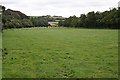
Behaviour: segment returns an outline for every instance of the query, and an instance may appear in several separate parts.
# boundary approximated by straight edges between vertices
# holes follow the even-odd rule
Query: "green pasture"
[[[118,30],[102,29],[88,29],[68,28],[25,28],[23,29],[12,29],[4,30],[3,35],[3,40],[2,44],[3,48],[3,52],[2,56],[3,58],[2,63],[3,67],[2,76],[4,78],[72,78],[117,78],[118,76]]]

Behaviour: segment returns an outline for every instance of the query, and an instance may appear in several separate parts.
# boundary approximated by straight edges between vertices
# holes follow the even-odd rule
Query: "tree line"
[[[86,14],[81,14],[80,17],[72,16],[71,16],[68,18],[63,19],[59,20],[58,26],[68,27],[83,28],[102,28],[119,29],[120,27],[120,8],[113,8],[108,11],[100,12],[95,12],[93,11]],[[51,25],[47,23],[49,22],[47,21],[55,21],[55,19],[51,18],[49,17],[51,16],[42,16],[36,17],[32,16],[28,16],[23,13],[22,12],[9,9],[5,10],[7,9],[3,6],[0,6],[0,7],[2,10],[2,21],[3,29],[12,28],[22,28],[39,27],[47,27]]]
[[[12,28],[23,28],[38,27],[47,27],[48,26],[48,22],[45,18],[41,17],[37,17],[31,18],[31,17],[26,15],[23,13],[22,12],[9,9],[6,10],[4,6],[0,6],[2,10],[2,23],[3,29]]]
[[[98,12],[93,12],[95,11],[89,12],[89,13],[85,15],[86,14],[81,14],[80,17],[72,16],[71,15],[68,19],[67,17],[64,21],[59,21],[59,25],[58,23],[59,26],[70,27],[85,28],[106,28],[115,29],[119,29],[120,27],[120,22],[119,24],[120,20],[120,8],[114,8],[112,9],[108,10],[110,11]]]

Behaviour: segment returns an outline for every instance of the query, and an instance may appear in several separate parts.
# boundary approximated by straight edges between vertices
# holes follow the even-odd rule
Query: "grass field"
[[[118,76],[118,31],[116,30],[93,29],[85,29],[65,28],[30,28],[26,29],[19,29],[5,30],[3,34],[3,78],[54,78],[69,78],[67,77],[78,78],[117,78]]]
[[[58,26],[58,22],[48,22],[51,26],[56,27]]]

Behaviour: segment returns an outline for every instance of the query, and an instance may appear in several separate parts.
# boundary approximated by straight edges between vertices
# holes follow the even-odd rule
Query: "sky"
[[[109,9],[115,7],[117,8],[119,0],[0,0],[0,5],[2,5],[6,7],[7,9],[9,8],[11,9],[20,11],[24,13],[29,16],[36,16],[49,15],[53,16],[55,15],[60,16],[67,17],[75,15],[79,17],[82,14],[86,14],[91,11],[96,11],[94,12],[98,11],[102,12],[106,10],[111,10]]]

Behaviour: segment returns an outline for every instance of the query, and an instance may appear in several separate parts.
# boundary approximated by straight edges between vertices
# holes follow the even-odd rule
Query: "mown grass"
[[[19,29],[5,30],[3,34],[3,78],[54,78],[66,78],[70,77],[75,78],[107,78],[117,78],[118,76],[118,31],[116,30],[93,29],[85,29],[65,28],[29,28],[27,29]]]

